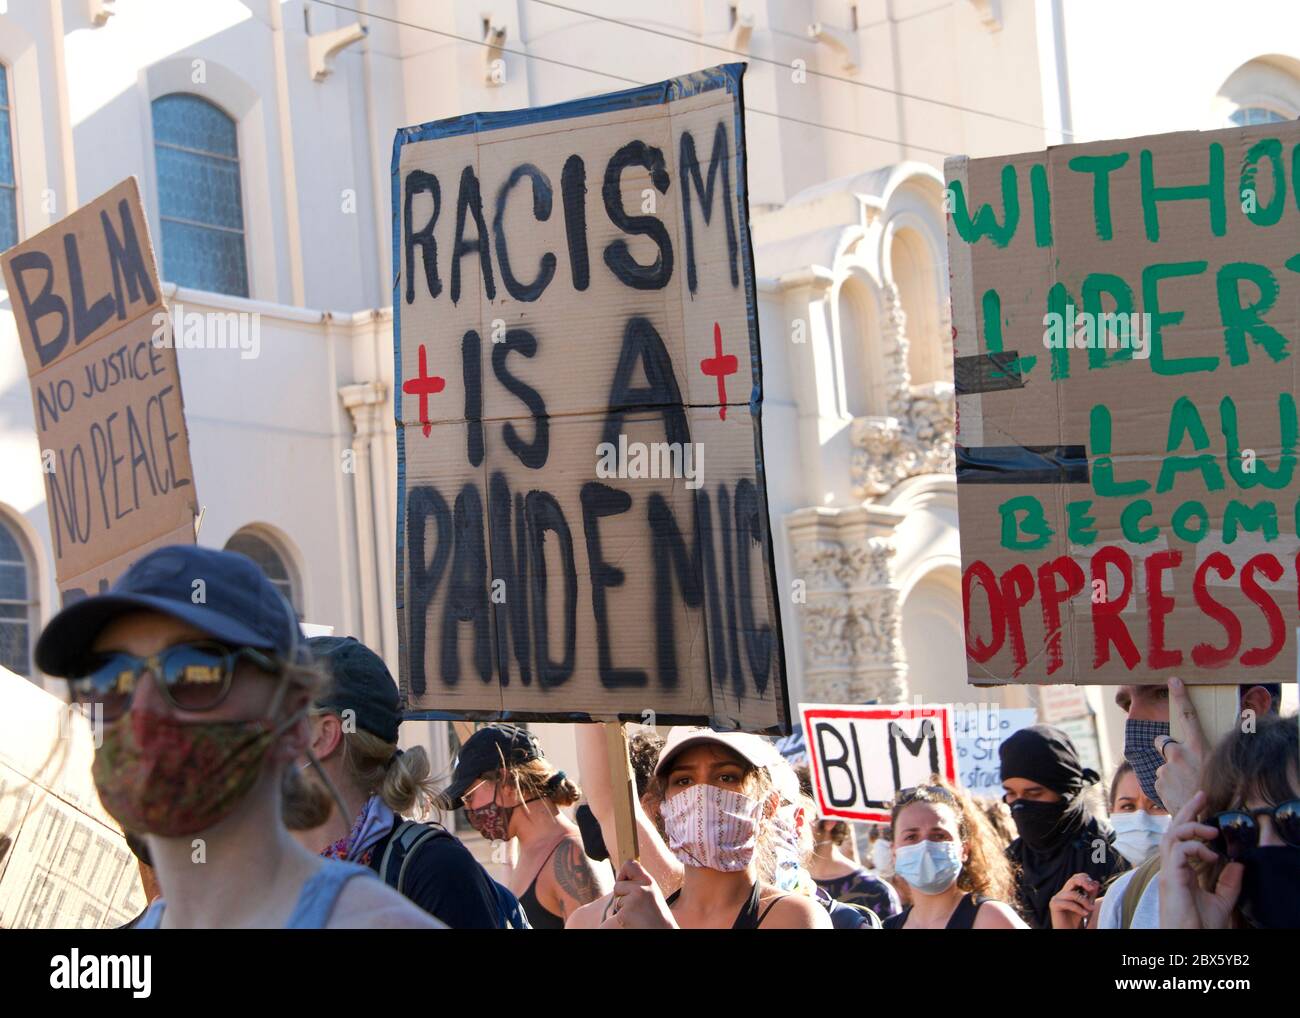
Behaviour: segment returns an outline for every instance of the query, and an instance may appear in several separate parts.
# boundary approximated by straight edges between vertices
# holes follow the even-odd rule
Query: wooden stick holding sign
[[[634,787],[630,764],[628,743],[625,726],[618,722],[603,722],[606,744],[613,811],[615,844],[606,846],[617,873],[627,861],[638,858],[639,850],[634,809]]]
[[[1170,723],[1170,735],[1178,742],[1198,748],[1202,754],[1202,761],[1220,740],[1234,729],[1240,712],[1239,687],[1235,685],[1186,685],[1185,690],[1195,712],[1192,717],[1185,717],[1172,696],[1169,701]],[[1199,733],[1190,729],[1197,725]]]

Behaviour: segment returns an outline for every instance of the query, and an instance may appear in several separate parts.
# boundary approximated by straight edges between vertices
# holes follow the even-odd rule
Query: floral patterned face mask
[[[94,759],[93,778],[105,810],[127,830],[167,837],[188,836],[208,829],[232,813],[259,778],[269,750],[276,737],[297,719],[297,715],[276,727],[267,719],[227,721],[188,722],[138,709],[130,711],[105,728],[103,742]]]
[[[505,807],[494,801],[478,808],[465,807],[464,811],[466,819],[481,836],[490,841],[504,841],[509,839],[509,822],[511,815],[516,807]]]
[[[757,832],[762,802],[737,792],[708,784],[695,784],[668,798],[661,809],[664,820],[669,848],[684,865],[730,872],[744,870],[753,858],[757,842]]]

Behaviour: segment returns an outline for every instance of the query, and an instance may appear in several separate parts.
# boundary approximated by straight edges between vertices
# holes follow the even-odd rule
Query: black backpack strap
[[[395,829],[388,842],[380,862],[379,873],[384,882],[402,894],[407,867],[417,848],[431,839],[442,836],[452,836],[441,824],[421,822],[407,819],[402,821]]]

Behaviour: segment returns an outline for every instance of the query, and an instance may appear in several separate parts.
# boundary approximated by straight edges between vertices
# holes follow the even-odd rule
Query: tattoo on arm
[[[579,845],[572,841],[568,841],[555,852],[552,865],[552,872],[562,896],[576,901],[579,906],[600,898],[601,892],[592,869],[591,862]]]

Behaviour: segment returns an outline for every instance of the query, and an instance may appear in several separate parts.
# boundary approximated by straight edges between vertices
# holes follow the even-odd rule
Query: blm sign
[[[1031,155],[946,161],[958,420],[958,485],[969,681],[976,683],[1153,683],[1175,675],[1202,684],[1291,681],[1296,676],[1297,525],[1295,340],[1300,336],[1300,122],[1057,147]]]
[[[402,686],[409,717],[562,721],[621,718],[776,733],[788,731],[789,718],[762,457],[760,360],[748,215],[740,65],[729,65],[656,84],[544,108],[464,116],[399,131],[393,157],[395,357],[398,386],[398,597]]]
[[[867,822],[888,823],[891,819],[891,804],[902,789],[930,783],[936,775],[956,785],[958,756],[953,733],[953,709],[945,705],[844,706],[799,704],[809,758],[810,774],[821,815]]]
[[[146,550],[165,544],[194,542],[195,495],[177,360],[137,181],[132,177],[3,255],[3,270],[28,371],[47,490],[47,503],[58,585],[65,601],[101,591]]]

